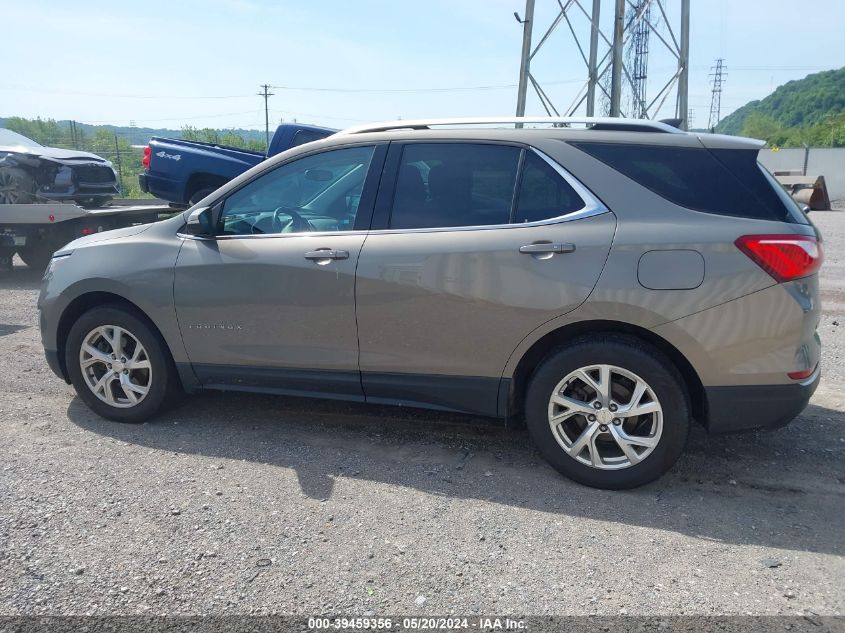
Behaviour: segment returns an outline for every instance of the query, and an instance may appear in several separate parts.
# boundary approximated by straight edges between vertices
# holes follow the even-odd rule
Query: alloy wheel
[[[5,170],[0,170],[0,204],[12,204],[18,202],[18,198],[20,197],[18,184],[12,173]]]
[[[631,371],[611,365],[603,364],[583,367],[571,372],[557,384],[550,397],[548,408],[548,421],[556,441],[570,457],[590,467],[605,470],[616,470],[634,466],[649,456],[659,443],[663,428],[663,410],[652,388],[640,377]]]
[[[83,340],[79,355],[80,368],[86,384],[95,396],[110,406],[121,408],[130,408],[140,403],[148,395],[152,381],[152,368],[149,356],[138,338],[124,328],[114,325],[102,325],[90,331]]]

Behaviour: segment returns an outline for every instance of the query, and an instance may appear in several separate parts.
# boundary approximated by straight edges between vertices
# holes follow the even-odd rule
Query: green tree
[[[743,127],[741,131],[741,136],[756,138],[764,140],[770,145],[782,145],[788,136],[788,131],[772,117],[761,113],[753,113],[745,119]]]
[[[252,139],[248,140],[241,136],[236,134],[234,130],[218,130],[210,128],[198,129],[192,126],[187,125],[182,127],[182,138],[186,140],[204,142],[238,148],[264,152],[267,148],[263,142]]]

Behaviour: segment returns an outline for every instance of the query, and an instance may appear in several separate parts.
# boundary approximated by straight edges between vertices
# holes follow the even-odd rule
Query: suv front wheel
[[[144,321],[120,306],[105,306],[95,308],[83,314],[73,325],[67,339],[65,361],[69,376],[79,397],[98,415],[114,421],[135,423],[144,421],[159,411],[175,388],[177,380],[173,366],[161,337]]]
[[[579,339],[550,353],[534,373],[526,394],[526,419],[529,432],[541,453],[559,472],[576,481],[594,487],[613,489],[633,488],[654,480],[670,469],[682,452],[688,431],[690,414],[682,379],[668,358],[659,351],[633,338],[607,335]]]

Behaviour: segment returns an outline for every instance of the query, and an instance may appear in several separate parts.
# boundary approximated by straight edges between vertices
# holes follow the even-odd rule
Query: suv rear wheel
[[[119,422],[141,422],[158,413],[178,384],[173,366],[160,335],[141,319],[120,306],[105,306],[95,308],[83,314],[71,328],[66,344],[65,361],[69,376],[79,397],[98,415]]]
[[[688,431],[690,414],[686,395],[681,378],[669,359],[659,351],[631,338],[616,335],[580,339],[549,354],[534,373],[526,395],[526,418],[529,431],[540,452],[559,472],[585,485],[610,489],[624,489],[639,486],[658,478],[674,464],[682,452]]]

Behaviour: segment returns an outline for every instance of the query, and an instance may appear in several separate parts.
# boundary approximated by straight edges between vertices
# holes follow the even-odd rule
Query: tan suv
[[[156,414],[173,391],[227,390],[268,392],[447,409],[525,421],[538,448],[561,473],[591,486],[622,488],[644,484],[668,470],[681,453],[691,418],[718,432],[784,425],[804,408],[819,381],[820,345],[816,330],[820,312],[817,271],[822,261],[820,236],[806,216],[757,161],[758,140],[682,132],[658,122],[616,119],[478,119],[393,122],[351,129],[270,158],[171,220],[81,238],[54,254],[39,301],[44,346],[50,365],[100,416],[133,423]]]

